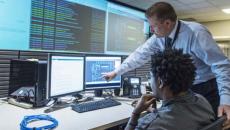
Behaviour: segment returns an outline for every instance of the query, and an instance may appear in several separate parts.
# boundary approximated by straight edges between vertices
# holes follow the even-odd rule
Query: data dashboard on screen
[[[144,13],[140,12],[116,5],[110,3],[105,0],[27,0],[23,0],[19,1],[11,0],[0,0],[0,49],[21,50],[36,50],[74,52],[86,52],[109,53],[128,53],[132,51],[145,41],[147,32],[148,32],[146,21],[144,17]]]
[[[105,23],[105,11],[83,5],[78,4],[76,3],[63,0],[51,0],[47,1],[37,0],[32,0],[32,10],[30,40],[30,44],[29,48],[33,49],[52,50],[62,50],[73,51],[88,52],[95,51],[102,52],[103,50]]]
[[[109,82],[105,80],[104,75],[104,74],[112,71],[121,65],[121,57],[117,56],[86,56],[85,63],[85,85],[86,83],[85,89],[93,89],[112,88],[120,88],[121,86],[121,76],[116,76],[113,80],[109,81]]]
[[[143,13],[130,9],[111,3],[109,3],[108,6],[107,10],[108,10],[107,25],[106,29],[107,33],[106,42],[106,50],[105,48],[106,53],[110,53],[111,54],[115,53],[124,54],[128,54],[135,50],[139,45],[143,44],[147,37],[149,31],[148,30],[148,26],[147,22]]]

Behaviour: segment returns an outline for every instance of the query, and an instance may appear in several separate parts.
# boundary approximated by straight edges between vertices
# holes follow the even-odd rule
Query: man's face
[[[152,18],[148,18],[148,21],[150,25],[150,31],[156,35],[158,37],[164,37],[168,35],[168,24],[167,26],[166,21],[157,20],[155,17],[150,17]]]
[[[159,83],[158,78],[156,78],[152,72],[150,72],[151,80],[151,87],[153,94],[154,97],[161,99],[161,92],[159,88],[160,84]]]

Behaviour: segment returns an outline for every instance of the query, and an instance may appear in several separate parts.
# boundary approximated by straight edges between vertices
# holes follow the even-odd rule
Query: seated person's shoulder
[[[194,96],[201,100],[207,101],[204,96],[201,95],[197,93],[194,93]]]
[[[194,93],[193,98],[189,97],[192,99],[185,102],[176,103],[172,103],[171,105],[164,107],[160,108],[155,114],[148,128],[152,130],[159,130],[163,127],[168,130],[177,129],[183,129],[192,130],[200,128],[205,124],[209,124],[214,118],[214,113],[211,107],[211,106],[206,99],[202,96]]]
[[[199,94],[195,93],[194,92],[195,102],[200,103],[202,106],[209,105],[207,106],[211,108],[211,106],[205,97]]]

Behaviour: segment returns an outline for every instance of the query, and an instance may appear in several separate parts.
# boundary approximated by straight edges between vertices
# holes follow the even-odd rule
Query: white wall
[[[221,35],[221,37],[226,36],[228,36],[230,40],[230,20],[224,20],[222,21],[218,21],[208,22],[200,23],[206,26],[210,31],[212,34],[212,35],[216,37],[216,36],[220,37]]]
[[[218,44],[225,54],[227,56],[230,58],[230,20],[225,20],[221,21],[217,21],[209,22],[200,23],[206,26],[212,34],[214,38],[217,42]]]

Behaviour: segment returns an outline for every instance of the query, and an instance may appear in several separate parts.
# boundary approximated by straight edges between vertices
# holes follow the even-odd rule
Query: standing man
[[[120,75],[126,72],[134,69],[141,66],[150,60],[151,56],[157,52],[165,49],[166,48],[172,48],[183,49],[183,52],[191,55],[197,68],[195,80],[192,87],[193,91],[202,95],[209,101],[212,106],[214,111],[220,116],[227,114],[227,120],[224,124],[224,128],[230,128],[230,60],[225,56],[212,37],[210,33],[205,27],[198,23],[192,22],[186,22],[181,20],[177,20],[177,16],[173,7],[169,3],[163,2],[157,2],[150,7],[146,12],[146,16],[150,25],[151,30],[154,34],[142,45],[135,50],[122,64],[122,65],[113,71],[105,74],[104,77],[108,80],[113,79],[116,75]]]

